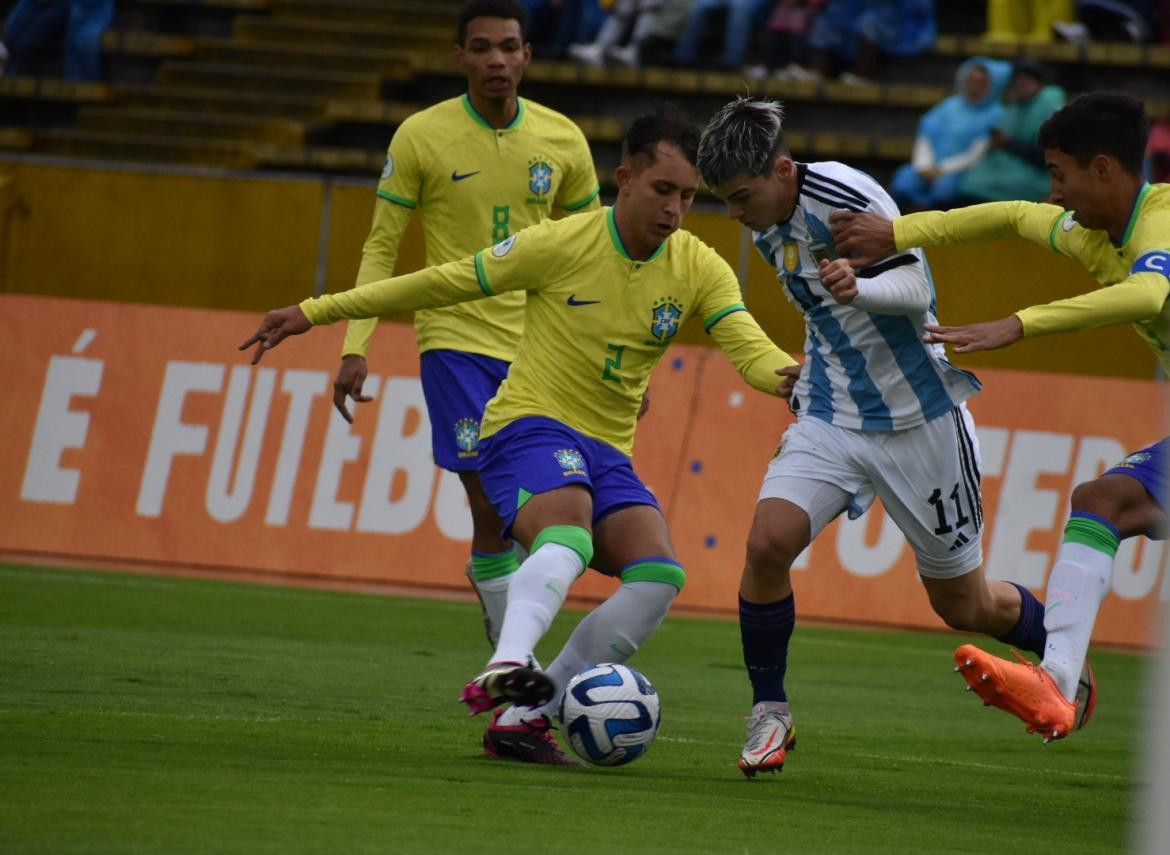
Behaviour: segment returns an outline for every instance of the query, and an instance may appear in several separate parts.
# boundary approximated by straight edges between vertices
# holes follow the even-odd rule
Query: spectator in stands
[[[601,26],[594,41],[569,45],[567,51],[569,57],[590,66],[601,67],[611,60],[630,67],[637,67],[640,63],[637,46],[647,38],[661,0],[618,0]]]
[[[1078,0],[1076,6],[1076,21],[1070,20],[1071,14],[1052,24],[1053,30],[1066,41],[1083,44],[1092,41],[1113,41],[1143,43],[1151,41],[1155,34],[1154,22],[1156,10],[1154,0]]]
[[[604,4],[596,0],[522,0],[534,25],[531,29],[534,57],[558,60],[565,58],[570,44],[592,40],[605,19],[607,7],[612,5],[612,0],[605,0]]]
[[[1150,128],[1145,161],[1145,169],[1147,180],[1153,183],[1170,183],[1170,113],[1160,120],[1153,123]]]
[[[714,66],[723,70],[739,71],[743,66],[748,44],[754,29],[762,23],[770,8],[770,0],[696,0],[674,51],[674,64],[683,67],[707,66],[713,63],[701,61],[700,52],[704,41],[711,28],[712,15],[720,11],[726,11],[726,20],[723,30],[723,48]]]
[[[863,84],[874,78],[882,53],[905,58],[916,55],[932,46],[937,33],[934,0],[829,0],[828,5],[812,25],[808,38],[812,68],[816,78],[828,76],[836,64],[845,67],[839,78],[848,84]]]
[[[1066,103],[1066,94],[1061,87],[1048,84],[1047,70],[1035,60],[1024,58],[1016,61],[1005,99],[1002,115],[991,131],[986,154],[966,172],[960,181],[958,193],[963,203],[1018,200],[1042,201],[1049,195],[1050,183],[1043,152],[1037,144],[1037,136],[1044,121]]]
[[[36,71],[45,44],[64,34],[65,44],[63,78],[76,81],[95,81],[101,79],[101,40],[114,15],[114,0],[19,0],[10,12],[3,31],[3,41],[9,53],[9,61],[5,73],[11,77]]]
[[[694,0],[659,0],[659,4],[652,13],[646,13],[645,28],[639,27],[628,45],[614,49],[611,54],[615,61],[629,67],[637,67],[641,65],[667,65],[673,62],[674,49],[687,23]]]
[[[765,29],[761,64],[745,69],[745,74],[754,79],[763,79],[771,74],[781,80],[805,80],[816,76],[805,67],[807,50],[807,37],[812,24],[824,5],[825,0],[776,0]]]
[[[987,40],[1014,42],[1045,43],[1053,41],[1053,28],[1058,22],[1070,20],[1074,14],[1074,0],[987,0]]]
[[[956,75],[956,93],[929,110],[920,121],[912,161],[896,170],[891,183],[891,194],[903,212],[952,207],[957,201],[959,184],[964,174],[988,150],[990,133],[1002,115],[1002,107],[999,100],[1011,71],[1011,64],[977,56],[962,63]]]

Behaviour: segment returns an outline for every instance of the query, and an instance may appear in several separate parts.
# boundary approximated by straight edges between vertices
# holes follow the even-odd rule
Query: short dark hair
[[[653,162],[656,158],[655,150],[658,143],[665,142],[676,146],[692,165],[697,165],[697,154],[700,137],[700,129],[690,118],[672,105],[660,105],[651,113],[639,116],[630,123],[622,144],[622,158],[646,156]]]
[[[1047,119],[1041,127],[1038,136],[1038,144],[1041,149],[1056,149],[1072,157],[1082,167],[1087,167],[1094,157],[1102,154],[1114,157],[1128,173],[1139,176],[1143,169],[1143,161],[1148,135],[1148,120],[1143,103],[1130,95],[1119,92],[1094,92],[1080,95]]]
[[[764,174],[774,165],[778,157],[789,153],[783,130],[784,108],[780,102],[739,97],[718,110],[703,131],[698,166],[705,182],[713,189],[741,176],[756,177]]]
[[[519,24],[523,41],[527,41],[527,27],[528,19],[526,7],[517,0],[467,0],[459,15],[457,25],[456,43],[462,46],[465,42],[468,24],[475,18],[488,17],[516,20]]]

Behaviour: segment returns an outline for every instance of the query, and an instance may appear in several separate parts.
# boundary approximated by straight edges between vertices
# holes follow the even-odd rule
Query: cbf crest
[[[585,475],[584,466],[584,459],[580,452],[575,449],[562,449],[554,452],[555,458],[563,470],[562,474],[565,476],[576,475]]]
[[[529,161],[528,174],[528,189],[532,195],[526,200],[528,204],[544,206],[549,205],[548,195],[552,192],[553,176],[554,171],[552,166],[544,156],[536,156]]]
[[[470,418],[461,418],[455,423],[454,430],[456,444],[459,450],[458,455],[461,458],[474,457],[478,455],[477,447],[479,441],[480,425],[477,420]]]
[[[653,340],[647,343],[662,346],[666,346],[677,332],[683,316],[684,305],[678,299],[672,296],[658,298],[652,305],[650,330]]]

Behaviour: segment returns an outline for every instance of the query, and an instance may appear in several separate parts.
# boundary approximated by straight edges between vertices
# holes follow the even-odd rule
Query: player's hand
[[[348,423],[352,424],[354,420],[352,415],[346,405],[346,397],[352,398],[356,403],[370,402],[373,398],[362,394],[362,387],[367,376],[367,364],[365,358],[359,355],[352,354],[344,356],[333,384],[333,404],[342,416]]]
[[[961,353],[998,349],[1011,345],[1023,337],[1022,323],[1017,316],[1013,315],[999,320],[960,326],[945,326],[930,324],[924,326],[926,333],[922,339],[928,343],[942,343],[954,345],[954,352]]]
[[[650,389],[648,386],[643,394],[640,406],[636,418],[640,421],[650,408]]]
[[[775,373],[782,378],[781,382],[776,386],[776,394],[780,397],[786,400],[790,398],[796,382],[799,377],[802,366],[799,364],[795,364],[776,369]]]
[[[260,362],[265,352],[274,348],[288,336],[303,334],[313,326],[298,306],[294,305],[268,312],[255,333],[238,347],[240,351],[246,350],[254,344],[258,345],[250,363],[254,365]]]
[[[837,303],[846,305],[852,302],[858,295],[857,279],[854,271],[848,259],[838,258],[839,259],[821,261],[819,270],[821,283],[830,293]]]
[[[829,218],[837,251],[843,255],[848,255],[850,264],[856,269],[869,267],[897,253],[892,221],[881,215],[869,212],[836,211]]]

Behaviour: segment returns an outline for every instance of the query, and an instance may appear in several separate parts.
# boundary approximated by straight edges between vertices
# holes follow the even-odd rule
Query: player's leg
[[[1097,479],[1077,485],[1071,497],[1071,514],[1065,529],[1064,538],[1048,582],[1046,623],[1047,639],[1042,666],[1051,675],[1065,697],[1074,701],[1098,608],[1110,589],[1114,558],[1121,540],[1142,534],[1160,540],[1166,533],[1164,502],[1165,453],[1169,439],[1132,454]]]
[[[871,470],[886,512],[898,525],[914,549],[918,570],[935,612],[953,629],[986,633],[1006,643],[1038,653],[1044,648],[1043,607],[1025,587],[988,579],[981,565],[982,506],[979,489],[979,452],[972,421],[964,406],[921,426],[895,434],[873,448]],[[1035,665],[1009,663],[966,643],[956,651],[956,662],[968,684],[985,701],[1021,717],[1034,729],[1061,736],[1071,728],[1076,712]]]
[[[431,350],[420,355],[420,375],[431,427],[432,452],[436,465],[459,476],[471,509],[473,525],[471,556],[465,571],[483,606],[485,630],[490,644],[495,645],[506,607],[508,580],[520,565],[509,538],[503,535],[503,523],[483,488],[478,475],[481,459],[479,432],[483,411],[507,373],[510,363],[482,355],[451,350]]]
[[[507,605],[507,593],[511,578],[520,565],[520,558],[511,539],[502,535],[504,524],[485,492],[477,472],[459,472],[458,475],[466,493],[472,517],[472,553],[466,567],[466,574],[483,607],[485,631],[490,645],[496,646]]]
[[[560,608],[572,582],[582,573],[593,555],[592,530],[593,505],[586,439],[559,422],[541,417],[520,418],[481,444],[481,481],[506,526],[506,534],[512,535],[530,552],[510,582],[507,607],[495,652],[484,672],[467,684],[461,698],[475,714],[507,701],[533,705],[545,703],[553,693],[552,681],[532,665],[532,653]]]
[[[518,729],[527,727],[539,732],[549,727],[558,715],[559,699],[568,681],[585,666],[600,662],[623,662],[636,652],[658,628],[686,577],[676,558],[668,527],[656,500],[634,472],[627,456],[602,443],[593,443],[589,453],[597,474],[593,477],[595,568],[622,581],[613,594],[580,622],[546,672],[559,690],[549,702],[539,707],[514,706],[502,713],[485,734],[485,746],[500,746],[502,754],[530,762],[555,762],[547,750],[531,751],[526,745],[518,749],[509,745]]]
[[[811,417],[790,426],[765,476],[747,544],[747,554],[739,591],[739,617],[744,661],[752,689],[752,711],[739,766],[749,778],[759,771],[780,771],[788,750],[795,747],[795,733],[785,684],[788,662],[788,648],[795,624],[795,601],[790,576],[791,564],[826,524],[853,504],[859,513],[868,501],[863,497],[854,504],[858,494],[865,492],[848,449],[851,434]]]

